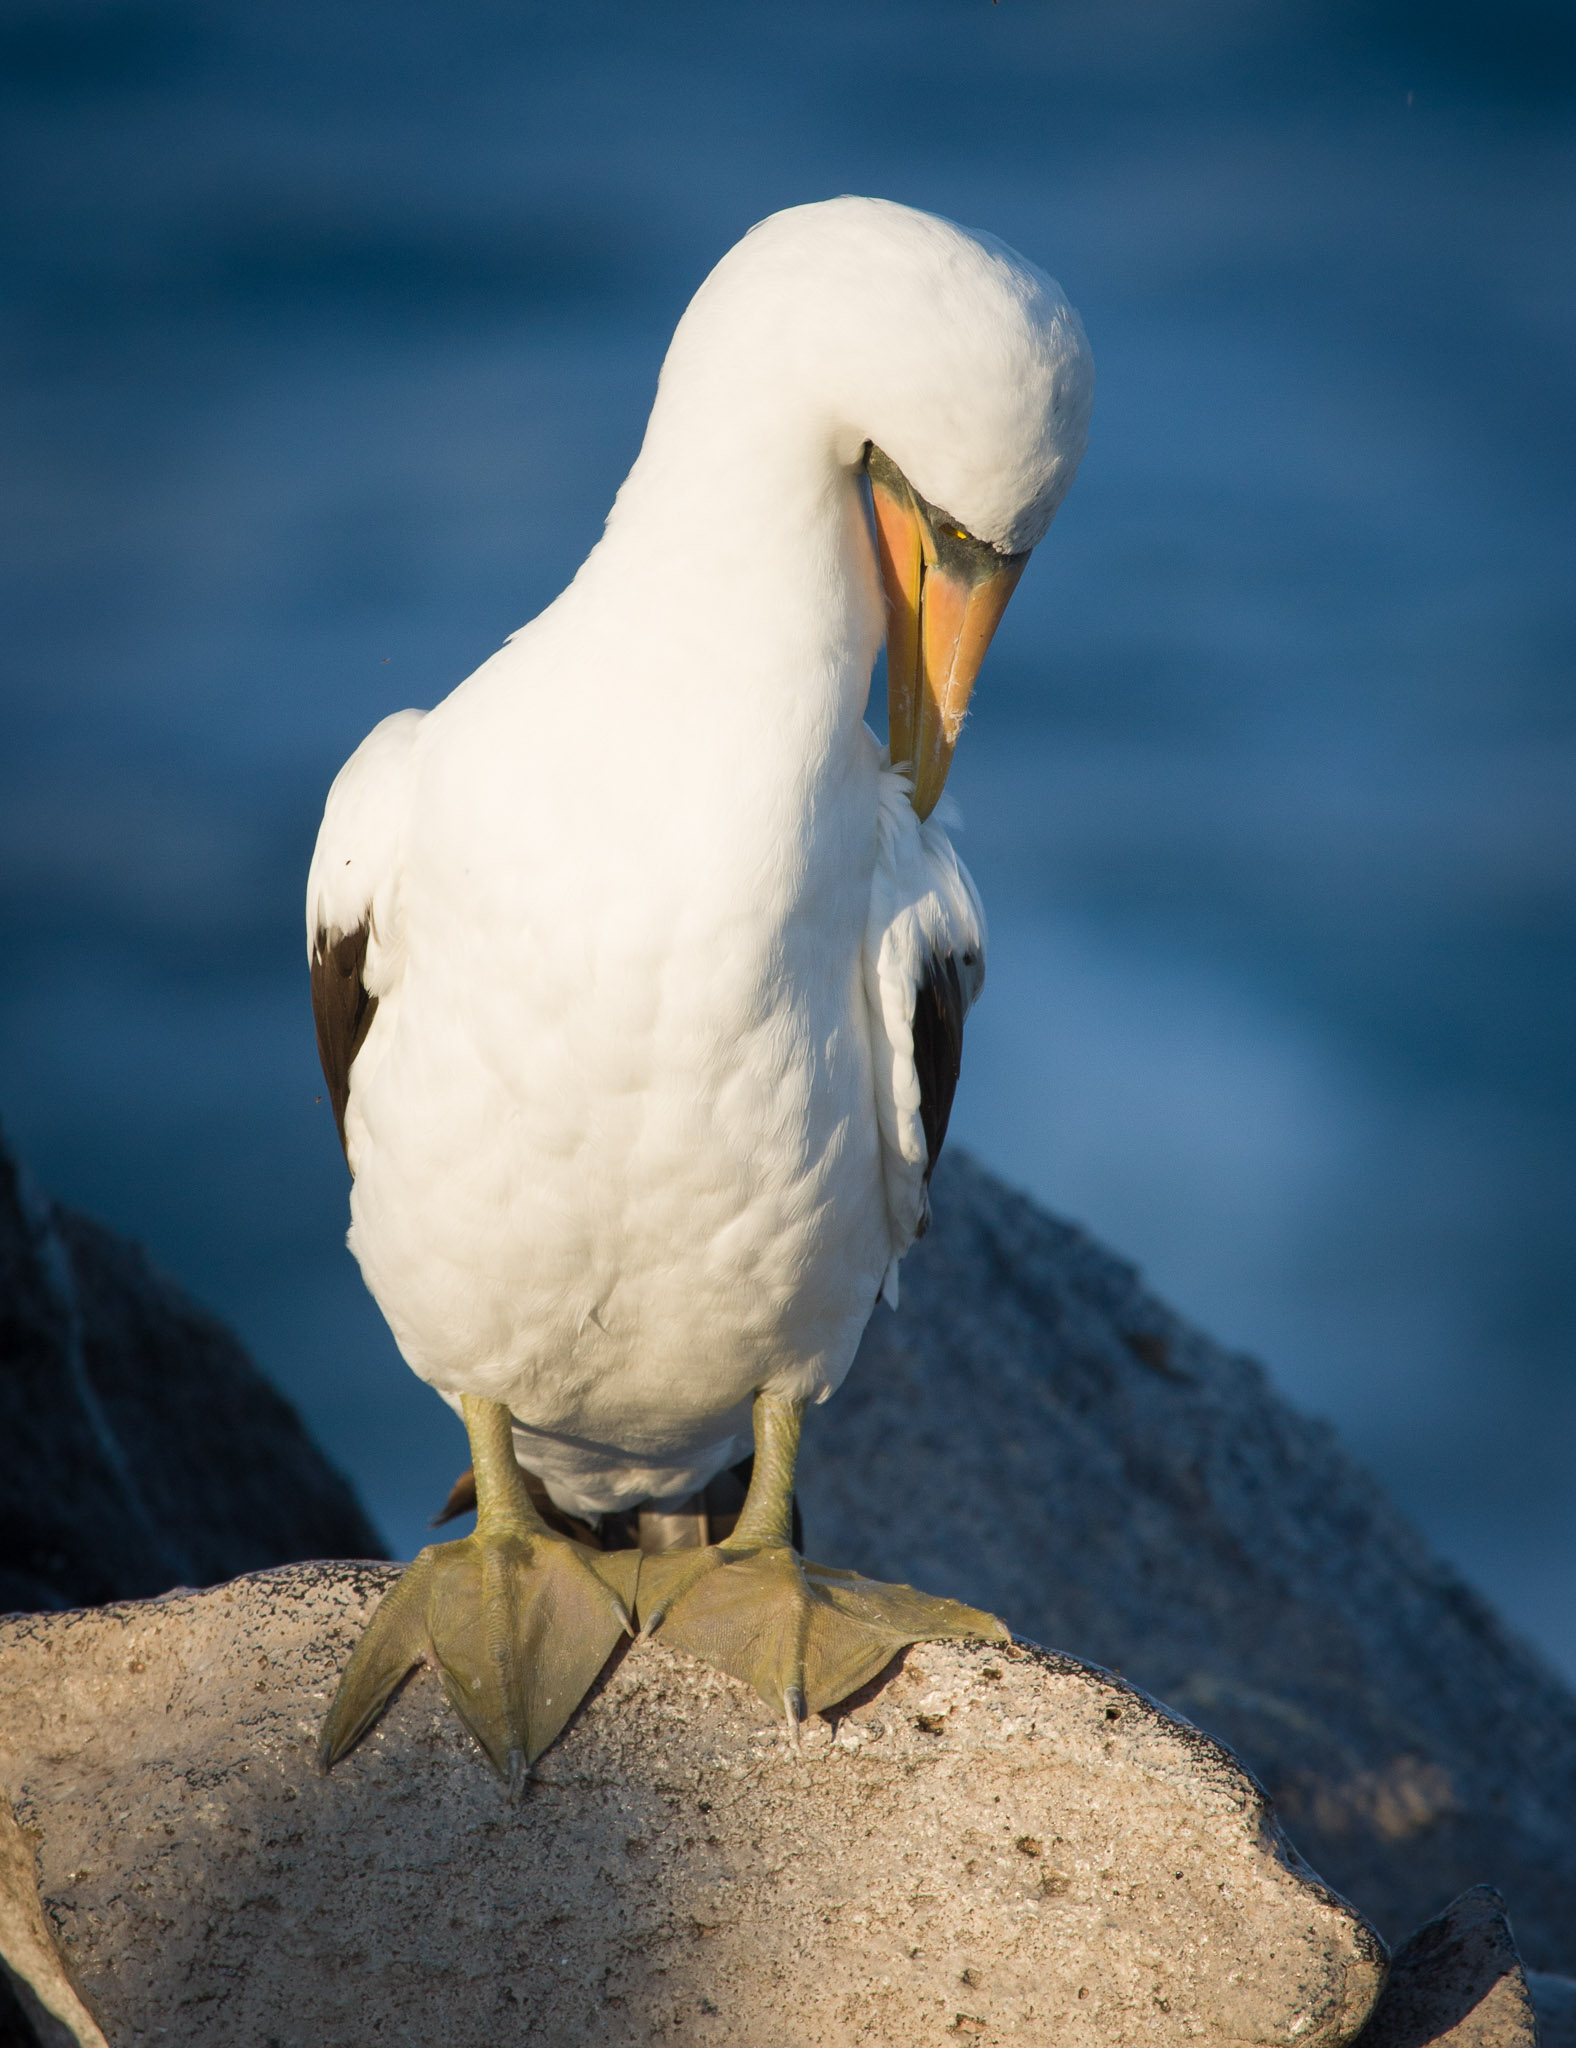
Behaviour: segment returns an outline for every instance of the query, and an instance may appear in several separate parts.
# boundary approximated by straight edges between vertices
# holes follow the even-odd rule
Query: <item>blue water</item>
[[[329,777],[378,715],[440,696],[573,573],[636,447],[667,331],[706,268],[750,222],[779,205],[848,189],[881,192],[993,229],[1055,270],[1084,314],[1100,369],[1095,434],[1082,477],[1003,626],[954,775],[994,943],[953,1129],[991,1164],[1136,1256],[1179,1307],[1265,1358],[1294,1399],[1333,1417],[1436,1541],[1569,1671],[1576,1672],[1576,690],[1576,40],[1564,7],[1371,4],[880,4],[551,8],[504,0],[9,4],[0,9],[7,440],[5,746],[0,751],[0,1116],[54,1191],[145,1239],[162,1265],[234,1322],[408,1553],[465,1454],[457,1424],[402,1368],[342,1246],[345,1178],[315,1069],[297,917],[305,864]]]

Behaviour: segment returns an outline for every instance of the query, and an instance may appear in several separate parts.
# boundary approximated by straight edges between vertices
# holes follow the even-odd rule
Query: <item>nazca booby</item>
[[[352,1177],[350,1245],[409,1365],[464,1415],[479,1502],[474,1535],[426,1549],[385,1598],[352,1657],[324,1731],[325,1763],[351,1748],[416,1661],[435,1662],[456,1707],[512,1789],[568,1719],[624,1630],[640,1625],[750,1681],[791,1727],[866,1682],[909,1640],[1002,1633],[992,1616],[806,1563],[788,1540],[801,1412],[838,1388],[880,1293],[896,1303],[898,1262],[926,1221],[928,1179],[947,1126],[966,1013],[983,980],[984,915],[936,810],[980,660],[1013,587],[1071,483],[1086,442],[1093,369],[1080,321],[1050,277],[996,240],[889,202],[846,197],[777,214],[750,232],[707,277],[675,330],[641,450],[590,556],[565,592],[431,712],[400,712],[375,728],[333,783],[309,878],[307,932],[320,1054]],[[522,1467],[560,1508],[586,1518],[696,1489],[750,1446],[755,1465],[740,1523],[723,1545],[653,1556],[592,1549],[553,1531],[534,1507]],[[873,665],[886,638],[890,754],[864,723]]]

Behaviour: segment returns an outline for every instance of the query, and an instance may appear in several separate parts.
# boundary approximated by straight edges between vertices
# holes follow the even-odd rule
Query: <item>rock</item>
[[[0,1794],[0,2048],[107,2048],[104,2038],[66,1976],[43,1913],[36,1882],[33,1853],[5,1797]]]
[[[386,1554],[348,1486],[316,1449],[293,1410],[256,1370],[229,1331],[153,1272],[139,1249],[41,1196],[0,1146],[0,1510],[0,1609],[52,1609],[157,1593],[179,1583],[207,1585],[257,1567],[317,1556]]]
[[[1454,1901],[1443,1914],[1417,1931],[1394,1955],[1388,1985],[1354,2048],[1494,2048],[1538,2048],[1538,2031],[1527,1983],[1499,1894],[1487,1885],[1475,1887]]]
[[[950,1152],[936,1175],[934,1228],[904,1264],[901,1312],[878,1310],[847,1384],[807,1425],[800,1491],[811,1555],[994,1609],[1020,1634],[1121,1672],[1232,1746],[1266,1784],[1298,1849],[1396,1941],[1472,1884],[1490,1878],[1506,1895],[1524,1956],[1542,1971],[1576,1967],[1576,1697],[1427,1547],[1326,1426],[1295,1413],[1251,1360],[1221,1350],[1146,1292],[1135,1269]]]
[[[1251,1779],[1216,1745],[1110,1675],[1025,1646],[924,1645],[831,1723],[812,1723],[797,1756],[747,1689],[652,1642],[631,1646],[539,1768],[539,1780],[513,1809],[428,1673],[419,1673],[365,1744],[325,1779],[311,1761],[327,1694],[388,1569],[322,1564],[266,1573],[210,1593],[0,1624],[0,1775],[42,1848],[42,1890],[76,1980],[111,2037],[294,2048],[531,2040],[539,2048],[645,2043],[656,2032],[738,2048],[918,2048],[956,2039],[1157,2048],[1176,2042],[1339,2048],[1359,2029],[1381,1988],[1384,1955],[1370,1928],[1290,1854]]]
[[[1576,1962],[1576,1698],[1423,1544],[1327,1429],[1290,1410],[1251,1361],[1222,1351],[1147,1294],[1133,1269],[952,1154],[936,1176],[936,1227],[905,1264],[902,1314],[878,1312],[848,1385],[809,1428],[801,1487],[813,1555],[992,1606],[1022,1633],[1120,1670],[1239,1750],[1267,1784],[1301,1850],[1394,1939],[1485,1876],[1509,1898],[1546,2029],[1575,2023],[1556,1972]],[[134,1248],[25,1190],[0,1152],[0,1605],[55,1608],[212,1580],[270,1561],[379,1548],[353,1498],[225,1331],[154,1276]]]

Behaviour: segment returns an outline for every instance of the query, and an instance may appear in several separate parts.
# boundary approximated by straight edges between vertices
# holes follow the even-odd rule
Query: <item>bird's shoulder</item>
[[[407,808],[414,751],[427,714],[407,709],[383,719],[364,739],[337,774],[329,791],[309,873],[306,902],[308,955],[320,945],[320,934],[345,935],[365,923],[380,893],[386,889],[397,860],[399,836]]]

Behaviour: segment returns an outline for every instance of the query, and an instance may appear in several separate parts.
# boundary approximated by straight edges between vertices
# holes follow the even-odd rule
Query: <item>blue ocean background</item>
[[[1432,1538],[1554,1660],[1576,1676],[1576,18],[1566,6],[1369,0],[929,0],[549,8],[515,0],[7,0],[0,9],[7,549],[0,805],[0,1119],[47,1187],[146,1242],[160,1265],[232,1321],[409,1555],[467,1453],[457,1423],[403,1368],[343,1246],[346,1180],[315,1064],[299,915],[305,867],[329,779],[377,717],[442,695],[573,574],[636,450],[667,334],[710,263],[767,211],[846,190],[881,193],[996,231],[1056,273],[1086,318],[1100,377],[1090,456],[992,651],[952,782],[992,921],[991,982],[972,1032],[953,1132],[989,1164],[1134,1257],[1181,1310],[1263,1359],[1295,1402],[1332,1418]]]

